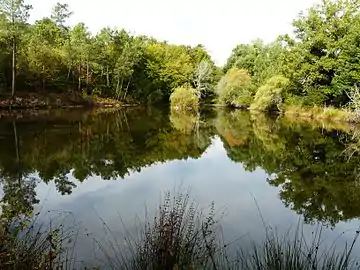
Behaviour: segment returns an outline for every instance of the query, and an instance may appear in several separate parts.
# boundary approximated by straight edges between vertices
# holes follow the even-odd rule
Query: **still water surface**
[[[26,115],[0,118],[0,160],[1,198],[8,207],[1,212],[7,217],[40,212],[40,217],[45,220],[51,215],[68,216],[61,221],[80,228],[76,249],[77,259],[92,265],[98,256],[93,239],[103,239],[107,237],[104,228],[104,220],[121,244],[124,234],[124,225],[129,231],[133,229],[137,215],[141,218],[144,214],[145,205],[150,213],[161,201],[161,197],[165,191],[191,188],[191,197],[202,207],[207,207],[214,201],[223,226],[224,236],[227,241],[244,236],[239,242],[249,240],[262,241],[265,232],[263,222],[284,231],[304,221],[304,236],[310,239],[319,222],[327,226],[323,233],[326,244],[331,245],[335,239],[338,250],[343,248],[346,241],[351,241],[359,227],[360,205],[360,142],[356,127],[344,125],[330,126],[323,123],[302,123],[281,119],[271,119],[262,115],[252,116],[247,113],[221,110],[203,112],[199,115],[183,115],[163,109],[148,107],[105,112],[76,110],[70,111],[53,111],[34,116]],[[360,252],[358,246],[354,254]]]

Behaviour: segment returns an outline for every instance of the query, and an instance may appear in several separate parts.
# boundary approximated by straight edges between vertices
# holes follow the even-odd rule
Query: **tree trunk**
[[[69,83],[71,71],[71,68],[68,68],[67,81]]]
[[[43,64],[43,89],[42,89],[44,93],[45,91],[45,86],[46,82],[45,75],[45,67]]]
[[[118,77],[116,92],[118,101],[120,98],[121,100],[121,94],[123,86],[123,82],[124,80],[122,76],[121,81],[121,85],[120,82],[120,77]]]
[[[79,74],[78,79],[78,90],[80,93],[81,89],[81,64],[79,64],[78,70]]]
[[[88,93],[89,78],[89,63],[87,60],[87,64],[86,79],[86,89]]]
[[[119,91],[120,79],[118,76],[117,80],[116,93],[116,99],[119,99]]]
[[[132,79],[132,77],[130,77],[130,78],[127,85],[124,97],[124,101],[125,100],[128,92],[128,89]]]
[[[107,66],[106,76],[107,82],[107,87],[111,86],[110,85],[109,72],[109,67]]]
[[[13,37],[12,46],[12,95],[14,98],[15,94],[15,85],[16,69],[16,42],[15,37]]]

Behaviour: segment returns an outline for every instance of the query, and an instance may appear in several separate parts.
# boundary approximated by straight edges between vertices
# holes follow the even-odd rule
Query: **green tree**
[[[54,22],[55,24],[64,29],[66,27],[65,24],[67,19],[70,18],[73,13],[73,12],[69,10],[69,8],[68,4],[65,4],[57,3],[54,7],[52,11],[51,18]]]
[[[344,90],[349,90],[358,77],[349,74],[356,74],[359,70],[359,66],[356,60],[351,60],[352,57],[356,55],[357,48],[354,36],[357,30],[355,26],[359,24],[359,1],[347,0],[327,1],[323,0],[321,4],[315,6],[310,9],[307,14],[304,14],[294,21],[295,40],[289,42],[294,63],[290,63],[293,73],[291,79],[293,83],[293,92],[298,95],[306,95],[310,103],[320,104],[324,102],[328,104],[338,105],[342,105],[348,101]]]
[[[72,68],[77,67],[78,91],[80,91],[82,86],[82,82],[84,75],[84,67],[86,74],[86,82],[88,82],[89,74],[89,68],[90,46],[90,34],[84,24],[80,23],[75,26],[69,33],[70,36],[68,49],[72,51],[68,54],[71,55],[71,62]]]
[[[59,42],[61,39],[61,29],[53,22],[50,19],[46,18],[35,23],[31,28],[28,35],[26,50],[29,69],[31,74],[35,74],[36,78],[40,81],[42,85],[40,89],[45,90],[47,82],[51,82],[60,77],[63,70],[63,66],[61,61],[61,57],[59,51],[60,46]]]
[[[265,83],[271,77],[282,73],[283,64],[285,60],[285,49],[283,46],[280,36],[276,41],[268,44],[264,44],[263,40],[257,40],[249,44],[240,44],[234,49],[225,66],[224,69],[225,72],[234,67],[247,70],[252,77],[252,81],[254,85],[259,86]]]
[[[261,86],[257,91],[253,102],[250,107],[250,110],[257,111],[282,111],[282,106],[285,95],[289,82],[287,78],[278,75],[271,78],[267,81],[265,85]]]
[[[68,5],[59,3],[55,5],[50,16],[37,21],[33,24],[26,23],[29,7],[19,0],[15,1],[6,0],[1,2],[0,25],[0,45],[4,48],[0,53],[0,84],[3,86],[12,79],[15,87],[15,76],[25,91],[42,92],[47,88],[60,93],[76,90],[70,96],[84,101],[82,94],[95,95],[139,102],[168,102],[173,89],[188,83],[202,92],[201,98],[211,97],[219,72],[203,46],[199,45],[194,47],[182,45],[173,45],[144,36],[134,36],[124,30],[105,28],[94,36],[90,34],[85,24],[80,23],[71,28],[67,24],[67,20],[72,14]],[[14,60],[13,77],[9,72],[10,57]],[[17,98],[17,104],[23,99]],[[206,69],[200,69],[205,64]]]
[[[14,97],[15,93],[16,71],[16,63],[17,47],[19,44],[20,39],[22,34],[22,30],[29,16],[29,10],[33,7],[24,4],[24,0],[2,0],[0,3],[0,13],[5,16],[7,24],[8,24],[7,29],[7,34],[11,40],[12,46],[12,82],[11,86],[12,90],[12,94]]]
[[[220,102],[227,105],[237,107],[245,107],[245,108],[249,107],[253,99],[254,92],[251,77],[247,70],[235,68],[231,68],[222,78],[218,83],[216,92],[217,92]]]
[[[172,109],[177,110],[191,110],[196,111],[198,108],[199,100],[199,96],[196,90],[190,87],[191,86],[184,86],[175,88],[173,92],[170,97],[171,105]]]

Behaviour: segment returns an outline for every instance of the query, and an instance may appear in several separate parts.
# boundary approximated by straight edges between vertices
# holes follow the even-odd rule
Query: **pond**
[[[225,241],[237,239],[241,242],[262,241],[267,225],[284,232],[301,224],[304,236],[310,239],[320,224],[326,227],[322,232],[324,241],[329,245],[335,243],[338,250],[344,249],[345,244],[351,242],[360,224],[360,136],[357,127],[344,124],[320,123],[250,114],[246,112],[205,108],[198,114],[183,114],[170,111],[166,108],[139,107],[119,110],[68,110],[41,112],[32,115],[27,113],[3,117],[0,121],[0,164],[1,196],[3,204],[2,217],[10,219],[17,216],[40,213],[39,219],[45,221],[55,216],[65,224],[79,228],[75,251],[77,261],[90,265],[98,262],[94,240],[108,237],[106,230],[111,229],[111,237],[118,238],[122,244],[125,232],[134,230],[139,219],[156,209],[161,201],[165,191],[190,190],[191,197],[203,209],[215,202],[216,214],[220,216]],[[360,250],[357,245],[355,254],[360,254]]]

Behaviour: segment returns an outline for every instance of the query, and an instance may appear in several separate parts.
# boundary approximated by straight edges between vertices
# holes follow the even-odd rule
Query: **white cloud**
[[[70,23],[85,22],[93,33],[106,26],[124,28],[136,34],[144,34],[174,43],[179,43],[195,45],[200,43],[204,44],[218,64],[223,64],[235,46],[240,43],[246,43],[258,38],[270,41],[280,34],[291,31],[291,22],[300,11],[308,8],[319,0],[209,0],[184,0],[180,1],[166,0],[104,0],[100,1],[88,0],[68,0],[62,2],[69,4],[74,13]],[[49,15],[52,8],[58,0],[28,0],[27,3],[32,4],[34,8],[32,12],[32,21]]]

